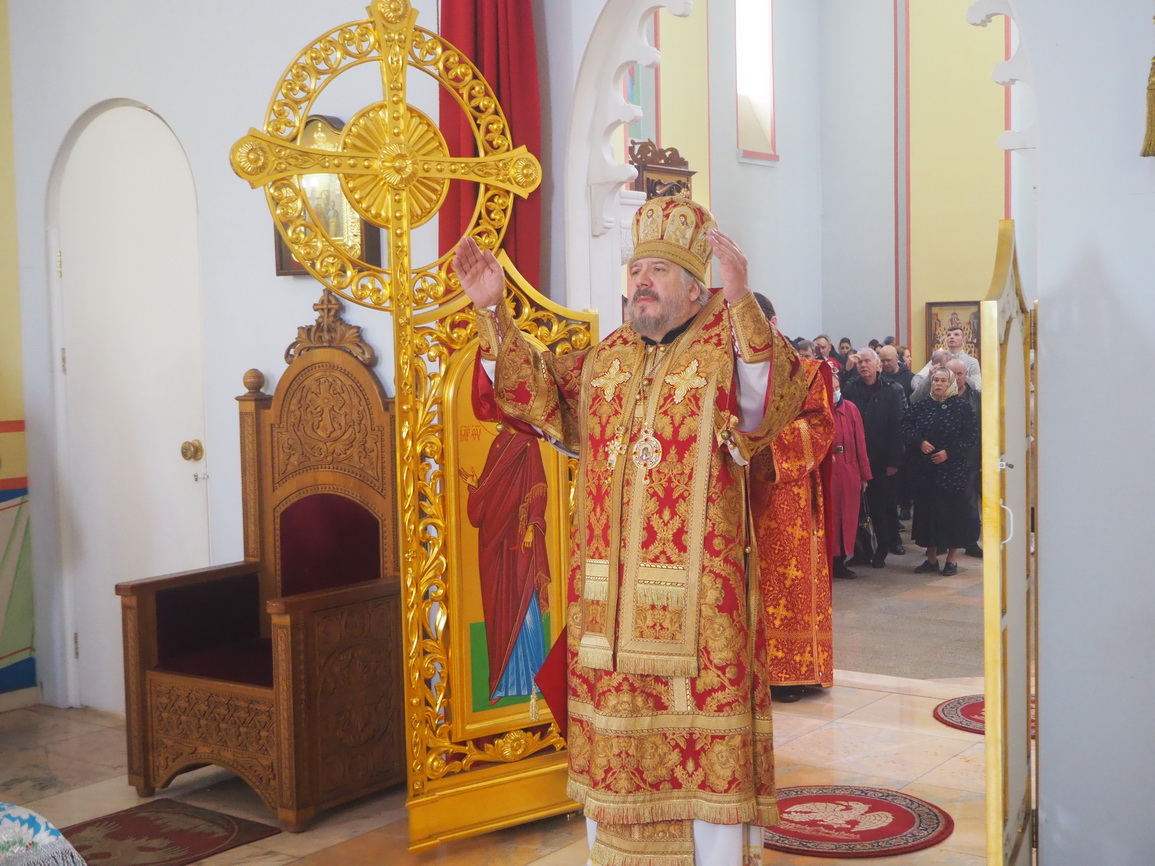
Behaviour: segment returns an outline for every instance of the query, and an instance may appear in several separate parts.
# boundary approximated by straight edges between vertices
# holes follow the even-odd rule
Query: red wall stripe
[[[25,652],[34,651],[34,646],[28,646],[1,656],[0,657],[0,661]]]
[[[0,420],[0,433],[16,433],[25,431],[25,420],[7,420],[9,421]]]

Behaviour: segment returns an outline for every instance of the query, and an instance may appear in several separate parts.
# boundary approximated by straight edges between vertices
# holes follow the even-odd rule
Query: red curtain
[[[526,146],[530,153],[541,160],[541,118],[536,47],[531,0],[441,0],[440,35],[473,61],[496,94],[509,125],[512,147]],[[502,246],[531,285],[540,289],[541,235],[541,194],[539,189],[524,200],[518,196]],[[445,203],[439,213],[439,241],[442,254],[452,249],[464,234],[476,203],[477,187],[473,183],[451,182]],[[440,89],[440,127],[452,156],[467,157],[477,155],[474,133],[467,117],[448,90]]]

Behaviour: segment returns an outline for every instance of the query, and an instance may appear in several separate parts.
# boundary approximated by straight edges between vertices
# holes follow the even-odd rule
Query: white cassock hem
[[[736,825],[723,825],[693,820],[693,834],[695,854],[695,866],[743,866],[746,849],[756,851],[760,862],[763,836],[762,828],[746,824]],[[586,817],[587,842],[591,850],[596,840],[597,822]],[[587,866],[599,866],[588,859]]]

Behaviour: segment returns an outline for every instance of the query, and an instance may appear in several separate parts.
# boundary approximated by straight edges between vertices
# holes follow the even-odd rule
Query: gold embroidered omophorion
[[[685,860],[690,820],[767,826],[776,822],[769,687],[758,583],[750,568],[746,471],[740,459],[766,447],[799,410],[807,391],[806,377],[792,349],[762,316],[752,296],[729,308],[719,292],[669,345],[650,346],[627,324],[591,349],[558,356],[539,352],[518,333],[504,305],[499,306],[501,341],[493,392],[501,411],[534,425],[580,455],[568,598],[570,796],[584,804],[586,816],[606,826],[604,855],[613,863],[642,863],[629,852],[644,849],[670,858],[651,862],[693,864],[692,839]],[[736,367],[738,361],[769,361],[767,412],[756,430],[739,431]],[[738,340],[735,318],[742,318],[742,340]]]

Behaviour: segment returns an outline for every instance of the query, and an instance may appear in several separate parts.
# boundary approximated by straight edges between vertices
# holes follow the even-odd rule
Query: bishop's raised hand
[[[463,290],[475,305],[480,308],[492,307],[502,299],[505,279],[503,269],[490,249],[482,250],[473,237],[465,237],[456,247],[453,268],[458,277]]]
[[[734,304],[746,297],[750,292],[748,281],[748,268],[746,256],[732,239],[717,229],[711,229],[708,235],[708,239],[712,246],[715,257],[719,264],[723,296],[728,303]]]

